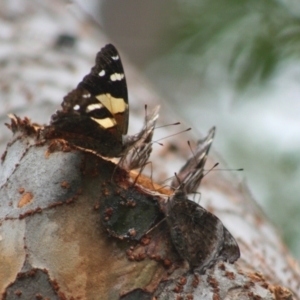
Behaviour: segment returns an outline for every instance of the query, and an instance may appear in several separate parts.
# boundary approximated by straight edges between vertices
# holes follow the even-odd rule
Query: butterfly
[[[142,141],[146,141],[150,143],[158,113],[158,109],[154,110],[150,117],[146,116],[145,124],[141,131],[136,134],[131,136],[127,135],[129,119],[129,110],[127,86],[124,71],[119,53],[113,45],[108,44],[97,53],[95,64],[88,75],[86,75],[76,88],[66,95],[63,100],[62,109],[58,111],[52,116],[50,124],[46,131],[48,137],[55,138],[63,138],[73,145],[92,150],[105,157],[118,157],[125,156],[135,145],[137,150]]]
[[[200,141],[199,139],[196,151],[193,154],[182,167],[178,173],[174,178],[170,186],[175,190],[180,186],[184,188],[187,194],[196,192],[199,186],[204,175],[203,174],[204,166],[206,162],[209,151],[214,138],[215,132],[215,127],[212,127],[209,131],[207,137]]]
[[[177,189],[163,208],[170,231],[172,241],[179,255],[188,262],[191,269],[203,273],[218,261],[228,261],[231,263],[235,262],[240,256],[240,252],[239,247],[234,238],[217,217],[195,202],[188,199],[187,194],[195,191],[203,177],[204,167],[207,157],[215,132],[215,128],[212,128],[206,138],[198,144],[198,147],[195,153],[181,169],[177,177],[178,185],[173,182],[173,186]]]

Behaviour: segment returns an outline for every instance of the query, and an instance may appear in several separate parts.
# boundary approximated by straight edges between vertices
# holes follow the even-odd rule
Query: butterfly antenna
[[[188,128],[184,130],[168,136],[161,138],[155,141],[150,142],[153,144],[157,144],[161,146],[165,146],[164,145],[163,143],[159,143],[159,141],[163,140],[170,137],[175,136],[177,135],[191,130],[193,128]]]
[[[213,167],[206,171],[206,172],[203,176],[203,177],[207,175],[212,171],[241,171],[245,170],[243,168],[235,169],[219,169],[215,168],[220,164],[218,162],[214,164]]]
[[[218,162],[214,164],[213,167],[212,166],[209,170],[208,169],[204,175],[203,173],[203,177],[210,173],[210,172],[216,168],[219,164]]]
[[[236,169],[215,169],[209,171],[244,171],[244,168],[240,168]]]
[[[159,143],[159,141],[163,140],[170,137],[175,136],[177,135],[191,130],[193,128],[188,128],[184,130],[168,136],[162,138],[155,141],[150,142],[153,144],[157,144],[161,146],[165,146],[164,145],[163,143]],[[180,122],[176,122],[176,123],[169,124],[158,127],[155,127],[155,129],[156,129],[168,126],[176,125],[181,124]]]
[[[155,127],[155,129],[165,128],[166,127],[175,125],[179,125],[182,123],[178,122],[174,122],[176,123],[167,124]]]
[[[185,132],[189,131],[193,128],[188,128],[186,129],[176,133],[162,138],[155,141],[156,142],[160,141],[167,138],[178,135]]]
[[[164,145],[163,143],[160,143],[156,141],[152,141],[151,144],[154,145],[152,144],[157,144],[161,146],[165,146]]]

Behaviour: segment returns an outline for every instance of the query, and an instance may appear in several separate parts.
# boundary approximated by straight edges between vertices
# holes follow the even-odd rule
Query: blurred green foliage
[[[174,52],[183,55],[202,57],[200,65],[204,73],[206,68],[212,63],[212,58],[217,59],[227,68],[233,82],[238,89],[243,89],[252,83],[262,83],[272,75],[277,66],[283,60],[300,56],[300,1],[298,15],[295,14],[296,10],[278,1],[268,0],[225,0],[219,1],[204,0],[200,1],[178,1],[178,13],[177,18],[170,27],[172,31],[168,40],[169,44],[166,48],[166,55],[170,57]],[[180,69],[185,67],[183,63]],[[166,40],[164,36],[164,44]]]

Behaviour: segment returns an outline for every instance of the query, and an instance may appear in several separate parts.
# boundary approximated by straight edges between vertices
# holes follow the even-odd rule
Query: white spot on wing
[[[119,60],[119,56],[117,55],[115,56],[110,57],[114,60]]]
[[[115,73],[111,75],[110,78],[112,81],[116,81],[119,80],[119,81],[123,79],[124,78],[124,74],[116,73]]]
[[[86,111],[88,113],[94,110],[100,109],[104,107],[103,106],[101,103],[93,103],[95,104],[91,104],[87,106]]]
[[[80,109],[80,107],[77,103],[76,105],[74,105],[73,109],[76,110],[76,111]]]
[[[81,97],[86,98],[90,98],[91,96],[91,94],[89,93],[87,94],[83,94],[83,96]]]
[[[99,76],[103,77],[105,74],[105,70],[101,70],[99,73]]]

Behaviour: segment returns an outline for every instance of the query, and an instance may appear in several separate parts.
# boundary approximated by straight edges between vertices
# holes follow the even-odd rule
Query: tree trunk
[[[1,134],[1,146],[3,151],[9,137],[10,141],[1,160],[0,188],[0,233],[0,287],[3,299],[125,299],[299,299],[300,283],[300,272],[296,261],[291,257],[274,225],[269,222],[252,197],[246,186],[228,173],[212,172],[201,181],[201,205],[217,216],[236,239],[241,250],[241,258],[233,264],[219,262],[203,274],[191,271],[186,261],[180,257],[173,245],[167,221],[154,226],[164,218],[160,206],[173,192],[167,187],[158,190],[157,183],[173,175],[183,165],[190,150],[186,144],[190,137],[182,138],[174,137],[163,142],[163,147],[157,146],[151,156],[152,177],[148,178],[141,175],[135,183],[135,173],[124,170],[111,161],[83,149],[75,149],[62,140],[44,138],[43,127],[32,123],[27,119],[12,117],[10,122],[5,113],[11,112],[29,116],[33,121],[46,124],[65,94],[74,88],[91,67],[96,53],[107,41],[95,24],[73,5],[68,13],[63,2],[57,1],[25,1],[16,8],[5,2],[1,3],[1,18],[0,31],[2,35],[1,79],[2,119],[9,123],[13,136],[2,127]],[[122,55],[126,75],[128,80],[131,111],[131,132],[136,133],[142,124],[144,104],[153,107],[155,97],[141,77],[124,59]],[[166,108],[160,111],[160,124],[175,122]],[[155,139],[172,134],[176,129],[168,127],[155,131]],[[218,159],[214,157],[207,162],[212,166]]]

